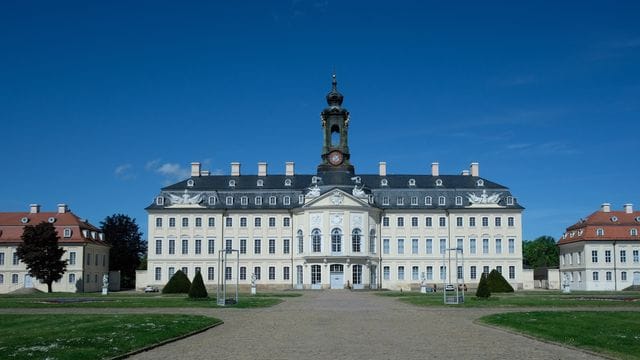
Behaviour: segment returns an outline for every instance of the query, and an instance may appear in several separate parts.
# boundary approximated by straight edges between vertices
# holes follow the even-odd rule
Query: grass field
[[[610,312],[599,311],[595,312],[551,312],[537,311],[535,312],[513,313],[498,314],[484,317],[479,321],[490,324],[505,327],[537,337],[626,359],[640,359],[640,312],[626,312],[622,311]]]
[[[640,292],[601,292],[576,292],[568,294],[564,294],[557,291],[521,291],[513,293],[499,294],[492,294],[489,299],[478,299],[473,292],[466,292],[464,304],[456,305],[443,305],[443,292],[422,294],[418,292],[383,291],[376,294],[383,296],[397,297],[401,301],[420,306],[447,306],[470,307],[503,307],[507,308],[528,307],[626,307],[640,307]]]
[[[151,294],[131,293],[111,293],[104,296],[100,294],[46,293],[38,293],[27,295],[0,295],[0,308],[39,308],[62,307],[105,308],[130,308],[153,307],[218,307],[215,298],[200,300],[189,300],[186,295],[178,294],[167,295],[155,293]],[[281,293],[264,293],[253,296],[246,294],[240,294],[238,304],[226,307],[241,308],[268,307],[280,303],[284,297],[302,296],[300,292],[283,292]]]
[[[64,315],[0,315],[0,348],[4,359],[101,359],[113,357],[176,337],[200,330],[221,322],[220,320],[203,316],[167,315],[86,315],[66,314]]]

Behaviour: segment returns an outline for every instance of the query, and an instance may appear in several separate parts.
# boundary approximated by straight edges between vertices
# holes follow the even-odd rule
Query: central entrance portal
[[[344,270],[343,265],[339,264],[334,264],[330,266],[330,285],[331,289],[344,289]]]

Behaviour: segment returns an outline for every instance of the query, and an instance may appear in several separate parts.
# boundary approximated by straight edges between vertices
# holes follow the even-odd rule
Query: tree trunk
[[[48,293],[52,293],[52,282],[50,281],[48,282],[47,283],[48,289]]]

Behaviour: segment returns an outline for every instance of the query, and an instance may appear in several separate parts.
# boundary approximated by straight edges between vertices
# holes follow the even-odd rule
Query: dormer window
[[[635,221],[640,223],[640,216],[639,216],[635,218]]]
[[[48,220],[49,223],[55,223],[56,219],[55,217],[49,217]]]
[[[401,206],[404,205],[404,198],[402,197],[397,197],[397,205]]]
[[[291,179],[285,179],[284,184],[284,186],[289,187],[290,187],[292,183]]]
[[[484,181],[481,179],[480,179],[476,181],[476,186],[479,187],[483,187],[484,185]]]
[[[566,239],[567,237],[567,233],[564,233],[562,237],[564,238],[562,239]]]
[[[209,196],[208,199],[208,204],[211,205],[215,205],[217,201],[216,202],[216,197],[214,196]]]
[[[236,182],[233,178],[232,180],[229,180],[228,185],[230,187],[234,187],[236,186]]]
[[[283,199],[283,204],[288,206],[289,204],[290,206],[290,197],[288,196],[284,196]]]
[[[99,233],[98,236],[99,236],[99,240],[104,241],[104,233]]]
[[[570,233],[570,237],[573,238],[575,235],[575,231],[571,231]]]
[[[578,230],[578,231],[577,235],[580,236],[585,232],[583,231],[585,230],[582,229]]]
[[[413,206],[417,206],[418,204],[418,198],[417,196],[413,196],[412,198],[411,196],[411,205]]]
[[[277,201],[276,197],[274,196],[270,196],[269,199],[269,205],[276,205]]]
[[[381,186],[385,187],[388,186],[388,180],[386,179],[381,179]]]
[[[227,196],[226,199],[226,205],[233,205],[233,197],[231,196]]]
[[[264,181],[262,179],[258,179],[256,184],[258,188],[259,187],[262,187],[264,185]]]
[[[262,205],[262,196],[256,196],[256,198],[254,200],[257,206],[258,205]]]
[[[425,199],[425,205],[430,206],[432,205],[432,197],[430,196],[426,196]]]
[[[604,236],[604,229],[602,228],[598,228],[596,231],[596,235],[599,236]]]
[[[300,194],[302,195],[299,195],[299,204],[303,204],[304,202],[304,195]]]
[[[617,222],[618,220],[619,219],[615,216],[613,216],[609,219],[613,222]]]
[[[633,236],[637,236],[638,234],[638,232],[636,228],[631,228],[630,231],[630,235]]]
[[[459,206],[463,205],[463,200],[461,196],[456,196],[455,199],[455,204]]]
[[[446,198],[443,196],[439,196],[438,201],[438,205],[442,206],[446,205]]]
[[[91,234],[91,236],[93,239],[97,239],[97,233],[96,231],[92,231]]]
[[[512,196],[508,196],[507,199],[507,205],[514,205],[514,198]]]
[[[161,206],[165,205],[164,204],[164,197],[160,196],[159,195],[156,199],[156,205]]]
[[[245,205],[244,206],[248,205],[248,197],[246,196],[242,196],[241,199],[241,205]]]
[[[372,204],[374,203],[374,196],[371,194],[369,194],[368,197],[369,203]]]
[[[63,232],[63,237],[66,238],[70,238],[72,234],[72,229],[70,228],[65,228]]]
[[[187,182],[187,187],[193,187],[194,185],[194,180],[190,179]]]
[[[89,231],[85,229],[83,230],[82,231],[83,237],[88,238],[89,236]]]
[[[416,185],[415,179],[409,179],[408,184],[408,185],[412,187]]]
[[[29,222],[29,219],[26,217],[22,217],[20,221],[21,221],[21,223],[25,224]]]
[[[382,201],[382,205],[389,205],[389,197],[385,197],[387,196],[383,197]]]
[[[443,185],[443,181],[440,179],[436,179],[435,184],[437,186],[441,186]]]

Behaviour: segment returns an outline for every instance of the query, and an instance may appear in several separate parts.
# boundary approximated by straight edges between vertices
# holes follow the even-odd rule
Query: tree
[[[189,290],[188,294],[189,298],[200,299],[207,298],[208,294],[205,286],[203,280],[201,273],[198,271],[195,276]]]
[[[51,223],[43,222],[34,226],[25,226],[21,237],[23,242],[17,247],[16,253],[19,259],[26,265],[29,275],[47,284],[48,292],[52,293],[52,283],[62,278],[67,266],[67,260],[61,260],[65,250],[58,246],[59,237],[55,228]]]
[[[487,278],[487,275],[483,272],[481,275],[480,281],[476,292],[476,297],[480,298],[485,299],[489,298],[491,295]]]
[[[135,287],[135,272],[139,265],[147,249],[146,242],[142,240],[142,235],[135,220],[124,214],[116,214],[106,217],[101,224],[106,243],[111,246],[109,257],[109,270],[121,271],[121,286],[124,288],[131,288]]]
[[[514,292],[514,289],[502,275],[502,274],[495,269],[488,274],[487,278],[488,288],[491,293],[499,293]]]
[[[189,293],[191,287],[191,283],[187,276],[179,269],[170,279],[167,283],[162,290],[162,293]]]
[[[524,265],[525,265],[531,268],[552,267],[557,267],[559,264],[559,250],[556,242],[554,238],[550,236],[542,236],[532,241],[525,241],[523,244],[523,255]]]

